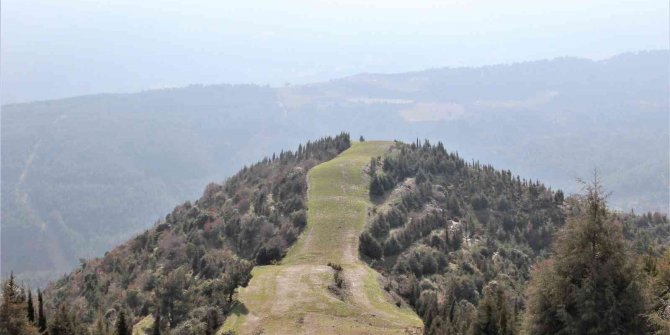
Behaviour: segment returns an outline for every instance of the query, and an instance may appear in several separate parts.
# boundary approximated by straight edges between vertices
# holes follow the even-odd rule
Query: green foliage
[[[26,303],[24,290],[16,284],[13,274],[11,274],[9,278],[2,283],[2,295],[0,303],[0,335],[12,335],[19,334],[24,335],[38,334],[37,330],[29,319],[26,312],[28,304]]]
[[[343,269],[340,264],[336,263],[329,262],[328,265],[330,267],[334,270],[333,279],[333,284],[329,285],[329,289],[337,296],[343,299],[343,291],[345,288],[345,281],[344,277],[342,273]]]
[[[151,228],[111,251],[101,258],[87,261],[77,270],[50,286],[46,293],[49,308],[68,306],[67,313],[78,316],[72,321],[78,324],[92,325],[96,318],[95,311],[112,309],[124,311],[127,322],[143,318],[155,310],[167,329],[177,334],[205,331],[211,332],[214,324],[220,324],[236,303],[235,294],[239,287],[245,287],[251,278],[251,271],[254,265],[280,261],[289,246],[295,242],[306,223],[306,174],[309,169],[323,161],[333,158],[350,145],[349,135],[344,133],[337,136],[325,138],[299,146],[297,151],[286,151],[243,169],[222,184],[209,184],[200,199],[180,205]]]
[[[448,153],[440,142],[434,146],[427,141],[408,144],[396,143],[396,147],[384,157],[381,171],[377,171],[371,182],[371,196],[390,195],[378,208],[360,238],[361,252],[373,259],[382,259],[376,263],[390,278],[396,293],[408,300],[424,321],[427,334],[498,333],[515,333],[518,310],[522,307],[523,284],[528,278],[534,259],[540,257],[549,245],[552,233],[564,222],[564,215],[554,199],[554,192],[540,183],[514,178],[510,171],[495,171],[491,166],[465,162],[455,153]]]
[[[359,249],[362,254],[373,259],[377,259],[381,257],[383,252],[382,248],[378,241],[368,232],[364,232],[360,237]]]
[[[102,312],[103,311],[98,311],[97,313],[95,322],[91,330],[91,335],[112,335],[112,332],[110,330],[109,322],[105,316]]]
[[[651,278],[650,284],[652,301],[650,311],[646,316],[649,322],[651,332],[658,335],[670,333],[670,249],[659,257],[651,256],[654,262],[653,271],[649,271]]]
[[[28,289],[27,304],[27,317],[30,323],[34,324],[36,320],[35,319],[35,312],[32,295],[32,291]]]
[[[62,305],[54,311],[55,312],[48,325],[48,335],[71,335],[77,333],[77,328],[75,319],[73,315],[69,313],[64,305]]]
[[[47,328],[47,321],[44,309],[44,304],[42,292],[38,289],[38,314],[37,325],[40,332],[41,333],[45,332]]]
[[[376,174],[371,178],[370,189],[370,195],[376,197],[383,195],[384,193],[392,188],[394,184],[392,179],[387,176],[383,174]]]
[[[563,334],[568,333],[591,334],[648,334],[642,315],[647,311],[647,301],[645,293],[645,283],[637,267],[637,259],[624,239],[620,223],[612,219],[607,210],[600,184],[596,180],[587,186],[587,194],[580,204],[580,212],[570,218],[565,226],[560,231],[553,249],[553,257],[534,270],[528,291],[528,306],[526,314],[525,330],[527,334]]]
[[[374,173],[370,186],[372,197],[383,201],[373,212],[360,239],[360,252],[369,257],[370,264],[390,277],[389,288],[407,300],[424,322],[426,334],[502,334],[519,333],[521,316],[525,305],[525,287],[531,275],[531,266],[549,256],[554,235],[567,219],[583,211],[578,196],[566,197],[560,190],[555,192],[541,183],[522,179],[507,171],[501,171],[477,162],[467,163],[455,153],[448,153],[440,142],[434,146],[427,142],[410,144],[397,143],[394,149],[381,158],[382,168]],[[623,227],[624,236],[640,251],[651,249],[658,255],[658,246],[667,245],[670,235],[667,218],[659,214],[636,215],[616,213],[610,217]],[[624,314],[626,308],[641,313],[642,298],[633,303],[617,306]],[[390,186],[375,182],[375,176],[380,182],[382,177],[393,182]],[[636,269],[622,266],[621,270],[636,274]],[[642,290],[634,285],[628,288],[629,293]],[[604,310],[606,306],[591,302]],[[540,268],[547,265],[540,263],[535,267]]]
[[[509,295],[506,291],[504,284],[501,284],[494,280],[488,283],[483,290],[483,296],[479,303],[476,320],[472,327],[473,330],[472,335],[512,335],[518,333],[515,331],[516,325],[516,315],[511,307],[515,306]]]

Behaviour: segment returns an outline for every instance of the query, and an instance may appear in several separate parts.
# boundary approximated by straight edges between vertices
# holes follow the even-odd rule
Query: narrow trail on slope
[[[18,206],[22,207],[24,212],[29,218],[23,222],[36,226],[42,237],[41,243],[45,246],[46,256],[57,271],[67,271],[70,267],[62,247],[58,239],[49,234],[49,228],[46,222],[36,210],[32,207],[30,196],[25,186],[27,178],[35,160],[38,156],[38,152],[42,149],[43,142],[43,138],[39,137],[33,145],[27,159],[16,183],[14,191]],[[60,115],[47,127],[47,131],[56,127],[60,121],[66,119],[67,115]]]
[[[31,150],[24,164],[24,167],[19,175],[19,177],[15,186],[15,195],[18,200],[19,205],[23,206],[27,214],[31,215],[33,220],[29,220],[29,222],[40,222],[39,227],[42,231],[46,230],[46,226],[42,219],[32,210],[30,203],[29,194],[24,189],[24,185],[29,173],[41,147],[44,139],[40,137],[36,141],[31,148]],[[48,128],[55,128],[60,121],[68,117],[65,115],[61,115],[53,121]]]
[[[334,159],[312,168],[308,174],[308,223],[306,229],[284,259],[281,265],[260,266],[253,269],[253,277],[247,288],[239,290],[239,299],[244,305],[227,319],[221,331],[232,330],[239,334],[421,334],[422,321],[409,308],[400,308],[389,301],[379,284],[379,274],[370,268],[358,258],[358,237],[363,229],[370,204],[368,193],[369,178],[363,171],[370,158],[381,155],[391,146],[392,142],[358,142]],[[334,271],[327,263],[341,264],[344,281],[343,294],[337,295],[328,287],[334,284]]]

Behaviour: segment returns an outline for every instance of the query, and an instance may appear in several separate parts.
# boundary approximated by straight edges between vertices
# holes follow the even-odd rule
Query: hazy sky
[[[252,83],[278,85],[316,81],[363,72],[396,72],[446,66],[479,65],[568,56],[579,56],[599,59],[623,52],[650,49],[667,49],[669,41],[669,0],[600,0],[484,1],[356,0],[334,1],[304,0],[245,1],[97,0],[2,0],[0,83],[2,103],[36,100],[103,92],[127,92],[153,88],[181,86],[193,83]]]

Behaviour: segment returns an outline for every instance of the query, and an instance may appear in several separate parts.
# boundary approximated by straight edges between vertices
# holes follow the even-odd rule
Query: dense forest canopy
[[[640,216],[607,210],[600,184],[587,188],[587,197],[576,195],[567,197],[561,190],[553,190],[540,182],[523,179],[505,170],[498,170],[475,161],[468,163],[455,153],[449,153],[442,143],[417,142],[410,144],[399,143],[386,155],[370,161],[370,196],[378,203],[369,219],[366,230],[360,237],[360,252],[370,264],[388,277],[387,291],[412,305],[425,322],[425,334],[482,334],[647,333],[663,328],[645,318],[645,314],[667,327],[670,318],[655,313],[670,308],[667,291],[658,291],[659,286],[668,289],[667,280],[658,275],[657,264],[665,264],[670,240],[670,226],[666,215],[651,213]],[[545,294],[567,291],[565,287],[551,287],[570,283],[578,296],[559,297]],[[649,286],[657,287],[651,302],[647,301]],[[601,259],[597,265],[583,263],[594,257]],[[593,279],[581,283],[584,273],[590,273]],[[597,251],[586,248],[590,244],[601,246]],[[596,240],[586,238],[593,235],[598,236]]]

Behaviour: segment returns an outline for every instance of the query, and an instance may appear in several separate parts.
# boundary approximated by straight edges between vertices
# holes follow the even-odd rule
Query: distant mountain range
[[[610,205],[624,211],[658,210],[667,213],[669,201],[669,96],[670,51],[663,50],[624,54],[603,61],[569,58],[472,68],[448,68],[398,74],[364,74],[315,84],[277,88],[248,85],[194,86],[129,94],[107,94],[2,106],[2,276],[12,271],[39,284],[71,269],[79,258],[99,255],[121,241],[150,226],[179,202],[197,197],[208,182],[222,180],[246,164],[259,160],[265,153],[294,147],[305,140],[341,130],[368,138],[395,138],[412,142],[417,137],[443,142],[448,151],[456,151],[467,160],[475,157],[481,161],[545,183],[570,193],[580,188],[574,178],[588,176],[597,166],[608,189],[612,191]]]

